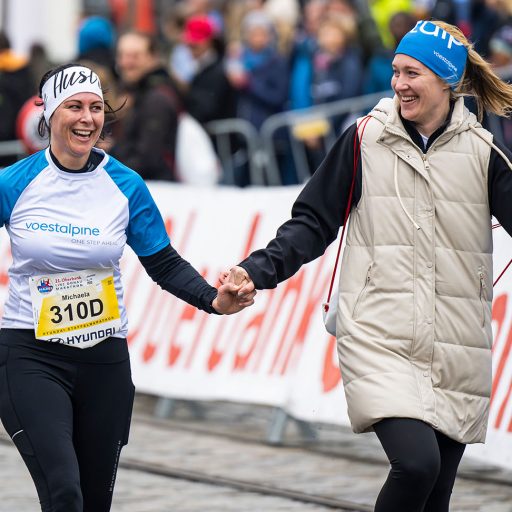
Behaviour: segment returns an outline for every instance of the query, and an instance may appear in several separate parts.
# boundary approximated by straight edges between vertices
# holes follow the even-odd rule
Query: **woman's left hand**
[[[240,311],[253,304],[254,304],[254,298],[256,294],[256,289],[251,293],[245,294],[239,297],[238,292],[243,285],[236,285],[231,282],[224,282],[218,289],[218,294],[212,303],[213,308],[219,313],[229,315]]]

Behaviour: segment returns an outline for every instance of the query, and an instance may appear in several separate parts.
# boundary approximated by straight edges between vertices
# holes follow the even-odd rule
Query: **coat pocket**
[[[371,276],[372,264],[368,267],[365,279],[364,285],[357,297],[353,309],[352,316],[355,320],[359,312],[362,304],[368,292],[369,287],[371,280],[372,274]]]

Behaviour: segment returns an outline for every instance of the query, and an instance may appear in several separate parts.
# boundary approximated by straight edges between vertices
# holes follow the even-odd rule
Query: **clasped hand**
[[[218,294],[212,304],[213,308],[220,314],[232,314],[240,311],[253,304],[256,293],[255,287],[253,282],[243,267],[234,266],[229,272],[221,272],[219,279],[221,285],[218,290]]]

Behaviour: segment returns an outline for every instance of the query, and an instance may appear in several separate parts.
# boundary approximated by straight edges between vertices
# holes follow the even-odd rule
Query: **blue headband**
[[[396,49],[395,54],[405,54],[417,60],[423,64],[445,81],[454,89],[458,84],[463,74],[467,57],[467,50],[465,46],[442,28],[429,21],[418,21],[415,27],[404,36]]]

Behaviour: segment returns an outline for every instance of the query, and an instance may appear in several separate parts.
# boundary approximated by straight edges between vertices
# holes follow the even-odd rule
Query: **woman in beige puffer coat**
[[[474,95],[480,116],[484,108],[498,115],[509,115],[512,102],[512,87],[499,79],[456,27],[439,22],[420,21],[402,40],[394,57],[392,85],[396,97],[381,101],[366,118],[361,119],[340,137],[304,189],[293,206],[292,218],[280,227],[275,239],[232,269],[230,279],[247,283],[240,293],[273,286],[294,274],[301,265],[321,255],[337,235],[350,195],[356,141],[360,143],[360,157],[356,170],[350,222],[342,265],[337,323],[338,352],[351,423],[355,432],[375,431],[391,463],[391,472],[377,500],[375,512],[447,512],[456,472],[466,444],[485,441],[491,384],[492,214],[512,234],[512,190],[511,153],[498,142],[465,107],[462,95]]]

